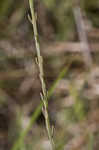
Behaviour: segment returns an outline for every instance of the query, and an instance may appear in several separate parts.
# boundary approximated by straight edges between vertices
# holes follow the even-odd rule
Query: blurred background
[[[89,0],[91,1],[81,0],[34,0],[35,10],[37,19],[37,23],[41,53],[43,57],[44,72],[44,76],[48,92],[54,91],[50,95],[48,109],[51,125],[54,126],[54,131],[53,136],[57,150],[99,150],[99,77],[99,0]],[[24,138],[21,144],[17,143],[20,146],[16,149],[11,149],[20,137],[20,134],[27,128],[33,114],[40,104],[40,99],[41,85],[39,79],[39,74],[38,67],[35,60],[36,56],[36,52],[32,25],[27,15],[31,15],[28,0],[0,0],[0,150],[35,150],[33,149],[42,150],[51,150],[51,146],[47,136],[43,112],[38,113],[37,118],[29,130],[28,134]],[[63,75],[64,70],[68,70],[64,73]]]

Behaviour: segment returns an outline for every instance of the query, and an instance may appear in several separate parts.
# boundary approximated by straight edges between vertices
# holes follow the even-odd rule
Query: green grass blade
[[[12,150],[18,150],[23,142],[24,140],[24,139],[28,133],[33,124],[36,120],[40,114],[42,110],[43,103],[41,102],[40,104],[35,111],[32,116],[30,122],[28,126],[25,130],[21,132],[20,136],[16,142],[15,143],[13,147],[12,146]],[[58,83],[67,73],[71,64],[70,62],[69,65],[62,70],[57,78],[54,82],[50,89],[49,88],[48,95],[48,101],[49,99],[52,95]]]

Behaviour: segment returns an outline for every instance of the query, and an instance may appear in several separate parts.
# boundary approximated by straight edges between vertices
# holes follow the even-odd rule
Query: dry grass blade
[[[81,10],[79,6],[78,6],[76,7],[75,7],[73,12],[74,12],[75,21],[77,26],[78,33],[80,41],[83,43],[82,52],[82,53],[84,57],[84,59],[86,66],[88,66],[89,69],[92,65],[92,58],[90,52],[90,48],[88,43],[87,36],[85,28],[84,20],[83,19]]]

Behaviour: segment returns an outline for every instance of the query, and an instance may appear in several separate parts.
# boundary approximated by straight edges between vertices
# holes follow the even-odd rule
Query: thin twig
[[[54,142],[52,136],[52,129],[50,124],[48,112],[47,108],[48,104],[46,103],[48,103],[47,98],[47,94],[46,85],[44,79],[43,63],[43,59],[40,52],[40,47],[38,37],[37,27],[36,22],[36,18],[34,10],[34,2],[33,0],[29,0],[30,9],[32,18],[31,21],[33,26],[34,36],[36,48],[37,54],[37,59],[36,59],[39,69],[39,75],[41,83],[42,89],[41,98],[43,102],[44,114],[46,126],[47,131],[51,146],[52,146],[52,150],[54,150]]]
[[[87,67],[90,68],[92,65],[92,59],[90,51],[90,49],[88,41],[86,32],[85,28],[85,24],[83,19],[82,12],[80,6],[77,6],[73,9],[75,20],[77,27],[79,38],[81,42],[82,44],[83,42],[82,53],[84,57],[84,61]]]
[[[45,56],[46,57],[54,55],[54,56],[66,53],[82,53],[82,47],[84,47],[84,43],[80,42],[52,42],[51,44],[49,43],[43,43],[41,46],[42,52]],[[12,43],[9,41],[4,40],[0,40],[0,49],[3,49],[3,51],[5,54],[5,56],[1,58],[0,57],[0,61],[2,58],[2,60],[6,58],[7,57],[13,57],[22,59],[28,57],[28,56],[31,57],[33,53],[33,46],[29,46],[27,52],[27,47],[24,45],[19,44],[17,47],[14,43]],[[90,45],[90,53],[95,53],[93,54],[99,53],[99,43],[97,42],[93,43],[95,42],[91,42],[89,43]],[[47,48],[47,52],[46,50]],[[35,51],[34,52],[35,54]]]

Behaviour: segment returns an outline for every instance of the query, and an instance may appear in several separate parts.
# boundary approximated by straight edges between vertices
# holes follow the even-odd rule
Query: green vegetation
[[[69,0],[30,0],[26,1],[14,0],[1,0],[0,3],[0,149],[5,150],[60,150],[66,149],[67,150],[98,150],[99,148],[99,93],[99,26],[99,0],[92,0],[88,1],[84,0],[79,1]],[[87,60],[85,64],[86,48],[92,58],[92,64],[89,71],[87,65]],[[75,20],[73,8],[81,8],[82,19]],[[80,21],[85,24],[85,28],[79,31]],[[86,35],[84,39],[80,42],[79,35],[83,35],[83,30]],[[85,55],[81,52],[84,51]]]

